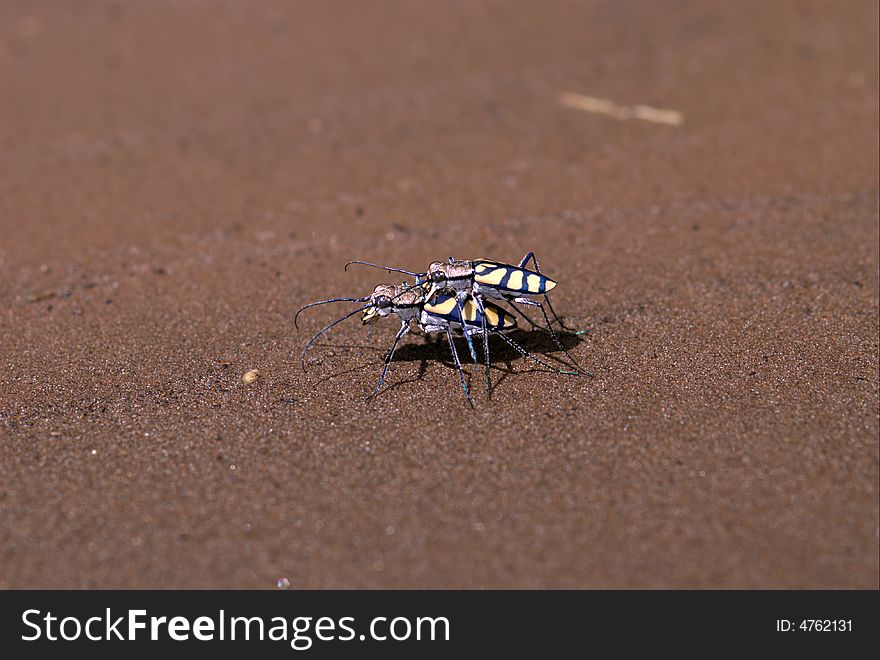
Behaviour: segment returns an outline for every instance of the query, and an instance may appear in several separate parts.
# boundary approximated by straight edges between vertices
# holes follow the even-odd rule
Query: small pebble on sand
[[[249,385],[255,382],[259,379],[260,375],[259,370],[253,369],[248,371],[243,375],[242,380],[244,384]]]

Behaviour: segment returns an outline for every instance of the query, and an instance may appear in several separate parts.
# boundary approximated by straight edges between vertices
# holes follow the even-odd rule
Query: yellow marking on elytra
[[[506,329],[514,327],[517,323],[516,318],[511,315],[505,315],[503,321],[503,328],[501,329]]]
[[[495,268],[482,274],[477,273],[475,279],[479,283],[494,286],[498,286],[506,274],[506,269],[499,267]]]
[[[424,305],[424,309],[430,313],[431,313],[443,316],[448,316],[456,306],[456,300],[454,297],[450,297],[442,302],[434,304],[435,303]]]
[[[545,278],[545,293],[546,293],[550,291],[557,286],[557,282],[549,278]]]
[[[519,270],[513,270],[507,283],[506,288],[513,291],[520,291],[522,290],[524,275],[523,271]],[[530,280],[532,276],[530,274],[529,278]]]
[[[463,307],[464,317],[467,322],[475,322],[477,317],[478,309],[473,299],[468,299]]]
[[[541,276],[535,274],[529,274],[527,278],[526,290],[531,293],[540,293]]]
[[[506,265],[495,262],[482,259],[475,261],[474,274],[487,275],[500,268],[504,269]]]
[[[492,328],[497,328],[499,324],[499,316],[498,312],[494,308],[487,306],[485,309],[485,314],[488,326]]]

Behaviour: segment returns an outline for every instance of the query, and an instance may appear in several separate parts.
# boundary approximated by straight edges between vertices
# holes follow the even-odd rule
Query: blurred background
[[[0,586],[22,587],[873,587],[878,583],[878,12],[875,2],[500,2],[1,1],[0,25]],[[572,325],[591,330],[572,350],[597,378],[566,379],[540,373],[502,350],[492,400],[466,407],[446,353],[414,338],[401,353],[384,396],[365,406],[395,328],[349,323],[321,343],[306,374],[297,365],[304,340],[337,313],[321,307],[297,333],[290,320],[298,306],[327,296],[364,295],[389,276],[379,271],[342,272],[348,259],[365,259],[418,270],[434,259],[487,257],[515,263],[530,249],[559,284],[554,305]]]

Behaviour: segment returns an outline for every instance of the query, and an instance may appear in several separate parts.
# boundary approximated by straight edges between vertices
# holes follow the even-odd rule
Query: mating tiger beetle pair
[[[590,372],[582,368],[565,348],[547,313],[548,309],[563,333],[582,334],[586,331],[573,331],[564,324],[554,310],[547,295],[558,283],[542,274],[534,254],[530,251],[517,266],[484,259],[469,261],[451,259],[431,263],[426,272],[419,273],[363,261],[351,261],[345,265],[359,264],[415,277],[413,284],[390,285],[383,284],[376,287],[371,295],[358,298],[337,298],[315,302],[300,308],[293,319],[296,325],[299,314],[310,307],[337,302],[367,303],[323,328],[308,341],[301,355],[301,363],[304,370],[306,353],[315,341],[328,330],[354,315],[363,312],[362,322],[366,324],[394,313],[402,322],[390,350],[386,355],[380,379],[369,399],[380,391],[399,342],[415,325],[428,334],[445,332],[465,396],[470,402],[470,395],[452,334],[464,334],[474,366],[478,363],[473,338],[482,335],[485,360],[485,381],[487,397],[491,395],[489,370],[490,366],[489,335],[496,335],[524,357],[558,374],[593,376]],[[559,369],[535,357],[505,333],[517,327],[517,316],[525,320],[534,328],[549,334],[555,344],[567,357],[573,369]],[[516,304],[540,308],[546,325],[537,324],[517,308]],[[510,304],[509,309],[503,308],[488,299]],[[525,268],[530,260],[535,270]],[[543,303],[534,298],[544,297]]]

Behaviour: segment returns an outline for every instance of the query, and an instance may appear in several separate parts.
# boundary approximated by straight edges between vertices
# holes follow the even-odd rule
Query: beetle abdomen
[[[541,295],[549,292],[557,285],[555,281],[537,272],[511,265],[481,259],[475,262],[474,281],[481,285],[494,288],[508,292],[526,295]]]
[[[454,296],[439,293],[431,303],[426,303],[423,308],[426,313],[463,327],[482,330],[484,316],[473,298],[469,298],[459,306]],[[494,332],[512,329],[516,326],[516,319],[512,314],[501,308],[490,303],[484,303],[485,319],[487,329]]]

